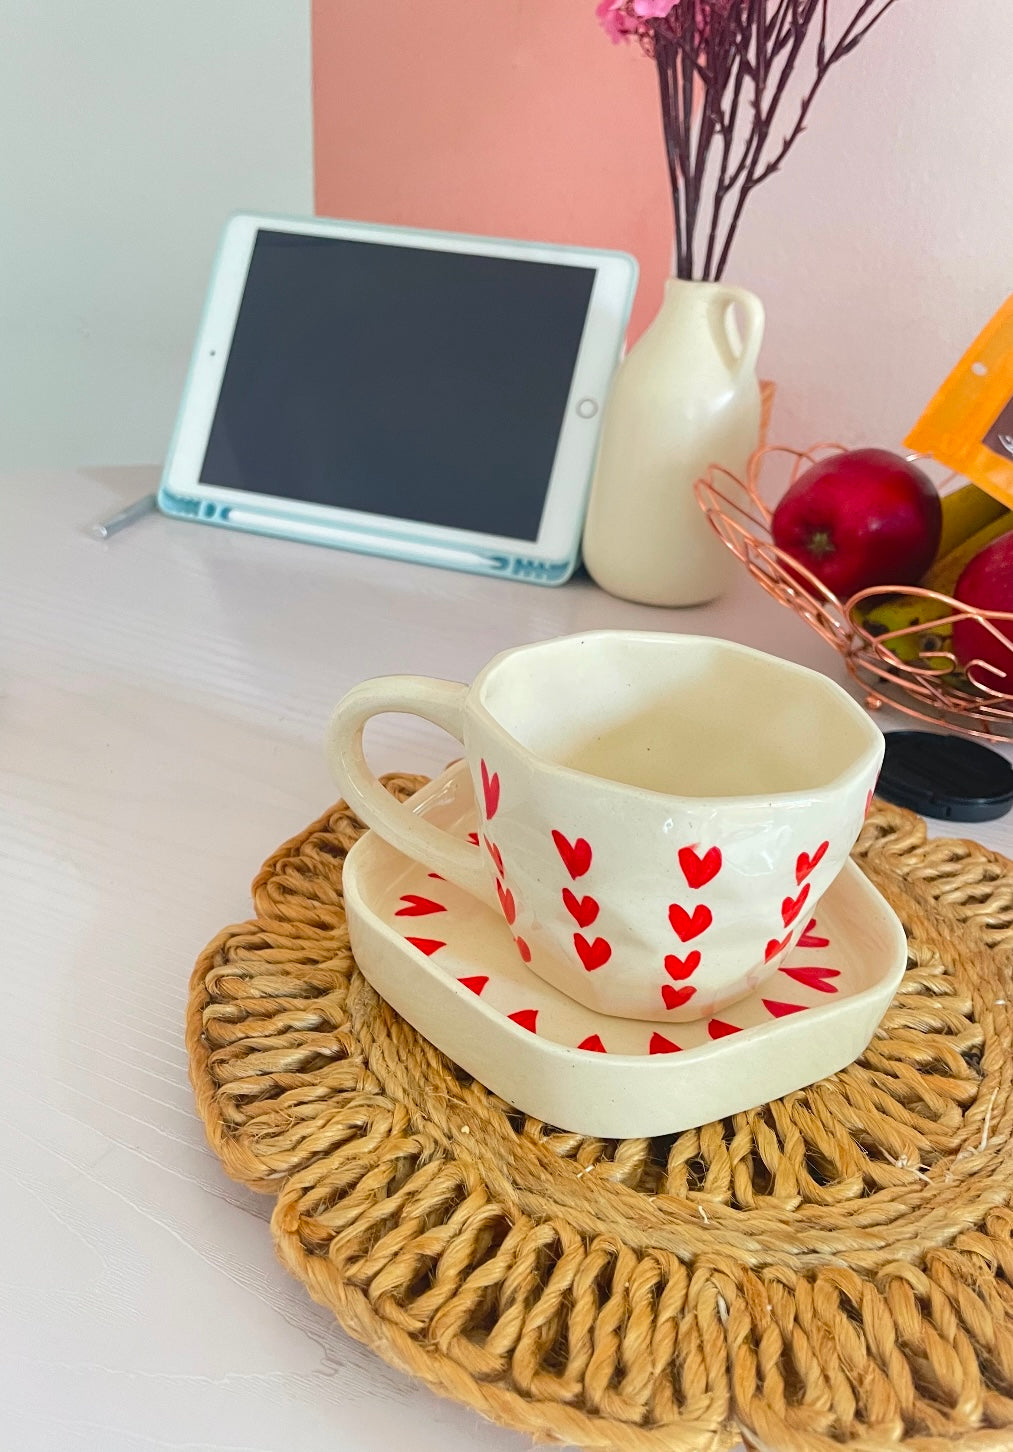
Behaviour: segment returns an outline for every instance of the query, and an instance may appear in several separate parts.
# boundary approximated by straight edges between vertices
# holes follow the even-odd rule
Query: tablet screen
[[[205,484],[525,540],[536,541],[596,272],[588,268],[261,230],[257,236],[200,476]]]

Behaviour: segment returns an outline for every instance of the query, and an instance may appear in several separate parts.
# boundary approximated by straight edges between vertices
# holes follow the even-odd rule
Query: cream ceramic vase
[[[694,494],[694,484],[715,462],[740,476],[760,437],[761,403],[756,364],[764,328],[763,304],[750,292],[721,284],[670,279],[660,313],[619,366],[607,404],[583,540],[584,563],[595,581],[612,595],[658,606],[690,606],[717,598],[730,582],[735,561],[708,525]]]

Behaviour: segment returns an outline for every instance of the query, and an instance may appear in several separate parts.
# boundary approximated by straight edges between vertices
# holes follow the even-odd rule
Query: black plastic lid
[[[887,801],[932,817],[971,822],[988,821],[1005,815],[1013,804],[1013,765],[997,752],[983,744],[955,736],[921,731],[894,731],[886,733],[886,752],[876,792]]]

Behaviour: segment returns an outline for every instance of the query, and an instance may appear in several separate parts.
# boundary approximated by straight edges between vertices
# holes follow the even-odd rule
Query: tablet
[[[636,281],[636,262],[626,254],[318,219],[301,220],[242,215],[230,219],[223,236],[159,493],[159,507],[169,515],[370,553],[548,584],[564,582],[575,567],[605,397],[621,351]]]

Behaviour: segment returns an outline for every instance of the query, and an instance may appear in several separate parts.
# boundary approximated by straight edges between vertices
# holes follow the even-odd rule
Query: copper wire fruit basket
[[[821,445],[807,452],[769,445],[752,455],[745,481],[716,466],[695,485],[698,500],[718,536],[770,595],[796,612],[842,655],[850,673],[865,691],[868,708],[875,710],[887,704],[921,721],[942,726],[969,737],[1013,743],[1013,613],[984,612],[933,591],[905,584],[864,589],[842,603],[807,570],[773,545],[770,534],[771,507],[810,465],[842,449],[840,445]],[[980,659],[961,665],[951,647],[953,625],[972,618],[1000,643],[999,650],[1010,655],[1007,673]],[[936,603],[939,615],[901,628],[874,631],[865,617],[868,610],[903,595]],[[921,638],[917,650],[904,641]],[[939,484],[944,493],[953,475]],[[900,659],[898,648],[912,658]]]

